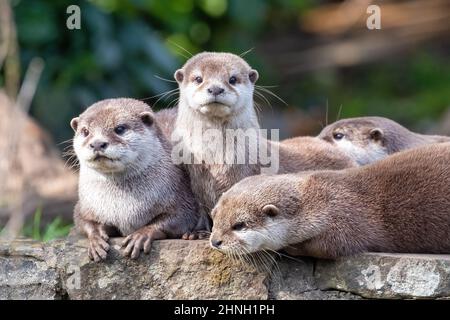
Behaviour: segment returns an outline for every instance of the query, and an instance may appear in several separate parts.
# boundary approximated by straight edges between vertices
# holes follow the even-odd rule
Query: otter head
[[[213,225],[210,243],[212,247],[226,253],[251,253],[262,250],[277,250],[285,247],[290,238],[292,225],[292,217],[299,212],[300,203],[296,192],[298,181],[287,176],[277,176],[259,175],[246,178],[236,184],[221,197],[212,212]]]
[[[322,130],[318,137],[328,142],[333,144],[355,160],[360,165],[365,165],[384,158],[388,156],[389,152],[386,146],[385,134],[383,129],[377,126],[372,121],[359,118],[341,120],[329,125]]]
[[[258,78],[258,72],[250,67],[243,59],[236,55],[228,53],[219,53],[205,52],[196,55],[189,59],[182,68],[176,71],[174,76],[179,85],[181,107],[187,107],[208,117],[213,118],[227,118],[239,112],[245,108],[253,108],[253,97],[254,85]]]
[[[86,167],[102,173],[125,173],[130,170],[137,170],[152,161],[157,161],[161,145],[155,128],[153,111],[145,103],[132,99],[109,99],[98,102],[91,106],[78,117],[71,120],[71,126],[75,132],[73,145],[81,167]]]

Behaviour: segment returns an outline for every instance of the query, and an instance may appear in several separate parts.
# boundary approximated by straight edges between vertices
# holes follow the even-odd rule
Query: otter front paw
[[[96,234],[89,237],[89,242],[88,255],[90,259],[95,261],[96,262],[106,259],[107,253],[109,249],[108,238],[106,235],[100,235]]]
[[[140,255],[140,251],[143,250],[147,254],[150,252],[152,241],[166,238],[165,233],[159,230],[149,227],[144,227],[127,236],[123,241],[121,245],[125,248],[123,252],[124,256],[129,256],[133,259],[137,259]]]
[[[211,232],[204,230],[199,230],[201,231],[188,232],[184,234],[183,233],[182,239],[187,240],[196,240],[209,239]]]

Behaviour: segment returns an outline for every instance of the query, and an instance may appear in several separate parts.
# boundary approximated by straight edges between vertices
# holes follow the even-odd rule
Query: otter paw
[[[109,245],[107,241],[102,236],[98,235],[95,235],[89,238],[89,242],[88,255],[90,259],[96,262],[106,259],[107,255],[107,251],[109,250]]]
[[[121,246],[125,248],[123,252],[124,256],[129,256],[133,259],[138,258],[142,249],[147,255],[150,251],[153,240],[159,240],[167,238],[166,234],[162,231],[157,229],[153,226],[147,226],[142,228],[127,236],[122,242]]]
[[[187,240],[196,240],[209,239],[211,233],[205,230],[201,230],[201,231],[188,232],[184,234],[183,233],[182,239]]]
[[[153,239],[150,231],[145,232],[138,230],[124,239],[121,246],[125,248],[123,252],[124,256],[128,256],[134,259],[138,258],[142,249],[146,253],[150,253],[151,244]]]

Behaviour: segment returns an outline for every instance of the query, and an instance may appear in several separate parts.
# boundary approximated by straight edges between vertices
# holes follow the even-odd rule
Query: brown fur
[[[155,113],[155,118],[158,125],[164,135],[169,142],[174,129],[178,111],[177,107],[167,109],[163,109]]]
[[[249,231],[266,232],[271,235],[272,241],[260,246],[259,250],[263,250],[272,245],[271,249],[287,248],[288,252],[322,258],[334,258],[366,251],[426,253],[450,253],[450,143],[441,143],[422,147],[402,152],[370,165],[337,171],[322,171],[299,174],[272,176],[260,176],[247,178],[237,184],[222,196],[213,212],[214,225],[211,241],[222,241],[221,250],[238,250],[246,245],[231,228],[239,221],[245,222]],[[269,204],[276,206],[278,210],[276,217],[270,218],[263,213],[263,207]]]
[[[71,123],[76,132],[74,145],[82,139],[78,150],[84,152],[90,142],[100,137],[95,132],[101,132],[103,138],[112,146],[123,146],[126,152],[137,152],[139,156],[134,163],[127,164],[124,172],[105,173],[89,168],[80,160],[80,174],[79,201],[75,208],[74,215],[75,226],[90,239],[89,256],[96,261],[106,258],[106,253],[109,247],[107,243],[108,237],[116,235],[128,236],[122,245],[126,246],[124,253],[136,259],[142,249],[148,253],[152,240],[164,238],[179,238],[185,233],[194,231],[199,221],[197,206],[190,188],[187,173],[181,168],[172,164],[170,156],[171,144],[161,129],[158,120],[163,119],[153,113],[150,107],[137,100],[121,98],[100,101],[89,108]],[[114,127],[125,124],[134,136],[121,136],[114,133]],[[88,129],[91,133],[85,139],[81,135],[82,129]],[[148,117],[142,118],[143,113],[154,120],[148,121]],[[156,158],[145,160],[153,153]],[[143,141],[151,142],[148,146]],[[142,137],[147,140],[136,140]]]
[[[335,169],[337,170],[352,167],[357,165],[353,160],[344,153],[320,139],[316,137],[295,137],[283,141],[279,144],[280,160],[280,169],[278,173],[289,173],[312,170],[331,169]]]

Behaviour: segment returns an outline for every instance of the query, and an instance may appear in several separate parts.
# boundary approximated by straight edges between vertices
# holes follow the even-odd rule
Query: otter
[[[273,156],[279,155],[279,166],[274,173],[289,172],[321,168],[340,169],[356,165],[354,161],[344,153],[320,139],[311,137],[299,137],[281,143],[268,141],[260,135],[258,119],[254,107],[253,95],[256,82],[259,76],[258,71],[254,69],[242,58],[230,53],[204,52],[191,57],[183,67],[175,72],[174,76],[179,85],[180,92],[177,118],[173,138],[174,145],[180,146],[184,153],[189,153],[188,161],[184,158],[179,162],[186,165],[190,176],[192,189],[199,203],[202,214],[207,217],[220,196],[237,182],[248,176],[260,174],[263,167],[259,150],[266,150]],[[227,135],[231,132],[247,134],[248,139],[236,142],[236,149],[227,147],[231,145]],[[257,148],[251,151],[251,144]],[[223,159],[232,159],[228,163]],[[243,158],[246,161],[236,161]]]
[[[157,120],[159,116],[155,115],[149,106],[140,101],[127,98],[103,100],[92,105],[78,117],[71,120],[71,126],[75,132],[73,145],[80,164],[79,181],[79,200],[74,209],[74,221],[77,228],[89,238],[88,256],[96,262],[106,258],[109,247],[108,240],[110,236],[127,236],[123,242],[124,254],[136,259],[142,249],[148,254],[153,240],[168,238],[180,238],[183,234],[196,230],[200,217],[189,183],[187,173],[172,163],[170,156],[171,144],[163,133]]]
[[[425,135],[412,132],[394,121],[383,117],[361,117],[355,118],[343,119],[325,127],[317,137],[331,143],[350,156],[360,165],[364,165],[384,158],[391,154],[404,150],[413,148],[428,144],[444,142],[450,142],[450,137],[433,135]]]
[[[282,175],[249,177],[239,182],[222,196],[212,213],[214,223],[210,240],[212,247],[226,253],[250,253],[262,250],[279,250],[285,248],[288,253],[330,259],[367,251],[415,253],[450,253],[450,142],[425,146],[401,152],[369,165],[335,171],[326,170]]]

